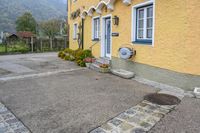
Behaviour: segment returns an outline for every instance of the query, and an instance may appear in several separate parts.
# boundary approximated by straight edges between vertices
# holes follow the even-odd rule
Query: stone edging
[[[153,127],[155,126],[155,124],[159,122],[165,115],[173,110],[176,106],[177,105],[171,105],[173,106],[167,105],[166,106],[154,104],[148,101],[145,100],[143,101],[137,105],[125,111],[107,122],[101,126],[89,132],[92,133],[144,133],[148,131]]]
[[[18,120],[13,113],[11,113],[1,102],[0,104],[0,133],[30,133],[30,132],[23,124],[23,123]]]

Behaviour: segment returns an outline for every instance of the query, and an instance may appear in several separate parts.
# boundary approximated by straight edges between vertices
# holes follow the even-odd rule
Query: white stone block
[[[134,78],[135,74],[135,73],[121,69],[112,69],[111,71],[113,74],[123,78],[128,79]]]
[[[198,97],[200,100],[200,88],[196,87],[194,90],[194,93],[197,99]]]

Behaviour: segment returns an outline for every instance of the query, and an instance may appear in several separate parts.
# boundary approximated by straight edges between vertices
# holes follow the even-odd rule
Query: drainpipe
[[[84,19],[82,19],[82,49],[84,49]]]

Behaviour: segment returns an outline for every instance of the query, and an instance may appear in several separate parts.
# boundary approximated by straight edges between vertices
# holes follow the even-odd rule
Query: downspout
[[[82,40],[81,38],[82,42],[82,49],[84,49],[84,19],[82,17]]]

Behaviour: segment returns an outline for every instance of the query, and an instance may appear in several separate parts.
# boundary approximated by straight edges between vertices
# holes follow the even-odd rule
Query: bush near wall
[[[84,59],[89,57],[93,58],[93,56],[91,50],[84,50],[80,49],[74,50],[67,48],[65,49],[64,50],[59,52],[58,55],[59,58],[69,61],[75,61],[77,64],[78,65],[82,67],[85,67],[86,65],[84,61]]]

